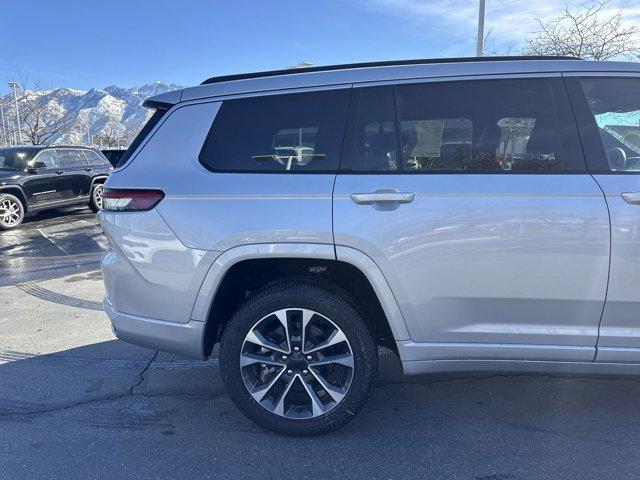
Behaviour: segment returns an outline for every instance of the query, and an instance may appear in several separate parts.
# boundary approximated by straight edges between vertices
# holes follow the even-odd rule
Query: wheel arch
[[[202,347],[205,356],[209,356],[215,344],[219,339],[227,321],[248,294],[276,279],[291,277],[312,279],[333,285],[355,298],[365,318],[376,330],[378,337],[387,340],[383,344],[395,350],[397,341],[410,339],[402,315],[389,286],[377,265],[368,256],[354,249],[323,244],[262,244],[236,247],[220,254],[208,272],[197,296],[191,316],[192,320],[205,322]]]
[[[22,202],[24,209],[25,213],[27,213],[29,209],[29,205],[28,204],[26,195],[24,191],[20,186],[16,185],[9,185],[7,186],[0,186],[0,193],[7,193],[11,194],[15,196]]]
[[[93,189],[93,187],[97,184],[104,184],[108,177],[108,175],[98,175],[94,177],[93,176],[91,184],[90,191],[91,193]]]

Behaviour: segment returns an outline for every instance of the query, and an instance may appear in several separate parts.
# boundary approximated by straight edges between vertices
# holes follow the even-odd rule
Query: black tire
[[[99,193],[101,197],[101,193],[103,189],[103,185],[101,184],[95,184],[92,189],[91,194],[90,202],[89,203],[89,207],[92,211],[96,213],[101,210],[101,206],[99,204],[100,200],[97,199],[96,196]]]
[[[235,404],[249,419],[266,429],[280,433],[292,435],[312,435],[326,433],[341,427],[351,420],[363,407],[366,402],[377,371],[377,349],[372,337],[363,320],[349,300],[335,293],[323,284],[306,283],[296,280],[282,280],[266,287],[249,298],[232,317],[226,327],[221,341],[220,356],[220,366],[222,378]],[[330,410],[314,418],[297,419],[285,418],[269,411],[252,398],[241,376],[240,355],[245,337],[258,321],[273,312],[285,308],[301,308],[313,310],[331,320],[345,334],[352,351],[354,364],[350,387],[342,400]]]
[[[11,194],[5,193],[0,193],[0,230],[8,230],[16,228],[22,224],[25,214],[25,208],[23,202],[17,197]],[[12,215],[10,221],[8,216],[1,215],[8,212],[7,208],[17,208],[18,219],[14,221],[15,215]]]

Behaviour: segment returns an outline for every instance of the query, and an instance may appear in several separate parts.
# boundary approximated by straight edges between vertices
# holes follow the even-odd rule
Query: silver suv
[[[104,305],[118,339],[159,350],[206,359],[218,342],[222,377],[235,403],[250,419],[269,429],[290,434],[315,434],[341,427],[363,407],[376,374],[378,345],[395,351],[407,375],[446,371],[499,370],[617,373],[640,373],[640,64],[589,61],[561,58],[498,60],[444,60],[363,64],[212,78],[199,86],[156,96],[145,102],[156,112],[105,185],[101,221],[112,247],[101,262],[107,291]]]

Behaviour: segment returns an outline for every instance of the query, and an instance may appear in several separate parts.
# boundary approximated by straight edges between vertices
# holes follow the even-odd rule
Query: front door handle
[[[640,192],[636,192],[632,193],[622,193],[621,195],[624,200],[629,204],[636,205],[640,205]]]
[[[381,203],[394,203],[398,204],[405,203],[411,203],[415,197],[415,193],[407,192],[400,192],[394,189],[381,189],[371,193],[354,193],[349,196],[356,204],[363,205],[371,205]]]
[[[55,173],[58,175],[62,175],[64,172],[65,171],[56,171]]]

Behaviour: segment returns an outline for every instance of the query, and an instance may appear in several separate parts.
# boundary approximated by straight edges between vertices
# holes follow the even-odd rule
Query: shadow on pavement
[[[305,438],[284,437],[263,430],[246,420],[236,409],[221,384],[216,358],[208,362],[193,361],[132,346],[115,340],[44,355],[5,351],[0,353],[0,395],[0,463],[7,478],[433,478],[498,479],[544,478],[631,478],[640,475],[640,408],[640,381],[634,377],[579,377],[536,375],[467,374],[403,377],[397,359],[391,354],[380,355],[380,375],[367,407],[346,427],[325,436]]]

